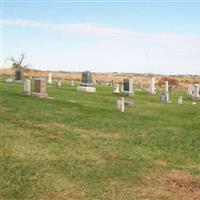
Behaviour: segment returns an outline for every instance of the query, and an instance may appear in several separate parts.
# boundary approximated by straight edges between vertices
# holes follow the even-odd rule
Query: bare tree
[[[16,58],[12,57],[9,59],[12,63],[12,69],[20,69],[18,68],[27,69],[28,68],[28,64],[26,65],[24,65],[22,64],[25,58],[25,54],[23,53],[22,53],[19,58],[20,59],[14,59]]]

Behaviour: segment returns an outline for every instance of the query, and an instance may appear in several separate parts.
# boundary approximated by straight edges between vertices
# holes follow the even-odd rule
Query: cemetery
[[[169,90],[169,82],[163,80],[161,87],[157,87],[160,79],[152,77],[148,78],[147,84],[138,84],[131,78],[125,78],[121,81],[114,81],[110,84],[95,82],[93,73],[88,71],[82,72],[80,79],[65,80],[55,76],[54,73],[48,73],[46,77],[33,75],[31,79],[21,71],[16,73],[16,77],[9,76],[2,76],[0,80],[1,94],[1,144],[2,154],[1,161],[2,187],[1,191],[2,199],[96,199],[198,199],[200,192],[200,168],[200,115],[199,84],[187,84],[184,90]]]

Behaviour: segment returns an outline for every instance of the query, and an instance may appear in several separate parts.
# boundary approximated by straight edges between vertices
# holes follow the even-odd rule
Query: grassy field
[[[159,102],[159,94],[151,95],[144,92],[137,92],[134,98],[135,106],[127,108],[124,114],[116,111],[116,104],[117,96],[112,94],[111,86],[97,86],[96,94],[90,94],[77,92],[75,87],[65,84],[58,88],[54,85],[48,87],[49,96],[54,96],[55,100],[40,99],[36,97],[22,95],[22,85],[13,83],[5,83],[2,79],[0,83],[1,91],[0,103],[1,143],[1,200],[10,199],[25,200],[34,199],[38,200],[71,199],[103,199],[107,200],[168,199],[199,199],[200,195],[200,100],[196,105],[192,105],[192,100],[184,93],[173,93],[171,96],[172,104],[163,104]],[[184,95],[184,105],[177,105],[178,95]]]

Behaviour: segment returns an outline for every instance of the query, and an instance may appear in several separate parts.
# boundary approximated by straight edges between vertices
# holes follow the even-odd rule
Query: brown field
[[[148,86],[149,84],[150,77],[154,76],[156,79],[156,83],[157,87],[162,87],[163,84],[166,79],[170,82],[168,83],[172,82],[173,87],[176,89],[186,89],[189,83],[190,84],[200,83],[200,76],[196,75],[191,76],[189,75],[176,75],[166,76],[162,75],[144,74],[124,73],[123,74],[117,73],[93,73],[95,81],[109,82],[113,82],[112,81],[120,83],[122,82],[124,78],[131,78],[134,80],[135,84],[138,84],[144,86]],[[52,79],[58,80],[59,79],[65,81],[75,80],[80,81],[81,79],[81,72],[67,72],[53,71],[49,71],[35,70],[29,69],[24,71],[24,76],[41,77],[47,77],[48,73],[52,73]],[[1,69],[0,72],[0,76],[14,76],[15,72],[14,70],[10,69]]]

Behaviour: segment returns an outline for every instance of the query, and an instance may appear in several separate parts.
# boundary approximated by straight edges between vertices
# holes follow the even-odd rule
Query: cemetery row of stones
[[[124,100],[124,96],[134,96],[133,81],[132,79],[124,79],[122,84],[112,82],[113,95],[114,94],[118,94],[122,96],[117,100],[117,110],[123,112],[124,112],[125,106],[133,106],[135,102],[128,100]],[[50,84],[52,83],[52,77],[51,73],[49,73],[47,82],[45,78],[35,78],[34,81],[34,91],[32,94],[41,98],[51,98],[53,97],[48,97],[47,88],[47,83]],[[96,92],[96,88],[95,86],[96,82],[94,80],[91,72],[87,71],[86,71],[82,73],[82,79],[80,84],[78,85],[77,90],[81,92]],[[23,94],[27,95],[31,95],[31,81],[30,79],[25,79],[23,80],[23,72],[18,70],[16,72],[16,82],[22,83],[23,82]],[[200,84],[195,84],[193,85],[189,84],[188,87],[187,94],[191,96],[193,98],[191,99],[199,100],[200,98]],[[161,92],[160,97],[160,101],[166,103],[170,103],[169,95],[172,91],[172,87],[173,86],[169,85],[168,81],[165,81],[165,84],[164,91]],[[155,80],[154,76],[150,81],[149,88],[146,88],[147,91],[152,94],[156,94]],[[178,104],[182,104],[183,102],[183,97],[179,95],[178,100]],[[61,80],[57,80],[57,86],[60,87],[62,83],[62,81]],[[10,77],[5,81],[7,82],[11,82],[13,81]],[[74,86],[75,82],[72,80],[70,85]]]

